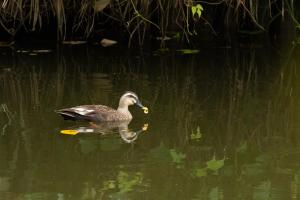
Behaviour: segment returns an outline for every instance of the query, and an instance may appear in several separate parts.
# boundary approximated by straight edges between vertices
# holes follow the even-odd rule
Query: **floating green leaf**
[[[171,51],[170,50],[169,48],[161,48],[156,50],[152,53],[155,55],[158,55],[165,54]]]
[[[201,178],[199,177],[203,177],[207,175],[207,168],[205,167],[206,168],[202,168],[196,169],[195,174],[195,176]]]
[[[183,54],[194,54],[199,53],[199,50],[195,49],[179,49],[181,50],[176,50],[179,52]]]
[[[224,166],[224,162],[225,158],[224,158],[220,160],[216,160],[214,156],[213,159],[209,161],[206,162],[207,166],[207,168],[213,171],[217,171],[218,170]]]

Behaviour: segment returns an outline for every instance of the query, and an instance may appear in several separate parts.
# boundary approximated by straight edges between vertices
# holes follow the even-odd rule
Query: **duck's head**
[[[132,105],[136,105],[142,109],[143,109],[146,114],[148,113],[148,108],[142,105],[142,104],[138,97],[134,92],[128,91],[124,93],[121,97],[119,103],[119,108],[122,107],[122,108],[127,107]]]

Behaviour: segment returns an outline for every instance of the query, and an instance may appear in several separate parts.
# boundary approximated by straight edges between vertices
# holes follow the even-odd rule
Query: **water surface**
[[[196,199],[300,199],[300,155],[299,114],[300,90],[298,69],[300,52],[297,48],[284,51],[261,47],[225,48],[202,49],[198,54],[182,55],[178,52],[168,52],[162,55],[149,52],[138,52],[120,48],[111,48],[105,49],[82,46],[42,52],[2,50],[0,58],[0,104],[0,199]],[[107,132],[71,135],[64,135],[59,132],[64,129],[91,128],[89,123],[77,123],[65,121],[53,111],[57,109],[82,104],[104,104],[116,108],[121,94],[128,90],[135,91],[150,111],[146,116],[141,110],[135,107],[130,108],[134,118],[128,125],[129,134],[135,134],[133,141],[126,141],[121,137],[117,128]]]

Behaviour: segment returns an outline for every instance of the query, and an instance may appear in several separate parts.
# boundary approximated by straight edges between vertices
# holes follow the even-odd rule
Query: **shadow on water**
[[[228,199],[298,199],[300,194],[299,129],[299,86],[296,67],[300,62],[298,49],[292,49],[288,54],[281,54],[265,48],[210,49],[195,55],[182,55],[172,52],[155,57],[149,53],[129,52],[119,49],[109,49],[105,51],[95,48],[64,48],[63,49],[35,55],[13,51],[2,52],[0,62],[0,104],[0,123],[1,127],[0,146],[0,199],[19,198],[44,199],[139,199]],[[134,118],[130,124],[122,124],[106,127],[64,121],[52,111],[59,108],[85,104],[104,104],[116,108],[120,94],[127,90],[134,90],[150,110],[148,117],[135,108],[131,108]],[[59,133],[67,127],[80,133],[72,136]],[[144,132],[144,124],[149,124],[149,128]]]

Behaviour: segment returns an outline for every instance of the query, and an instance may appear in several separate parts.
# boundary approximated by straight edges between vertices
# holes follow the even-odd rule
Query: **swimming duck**
[[[107,106],[103,105],[84,105],[68,108],[61,109],[56,111],[58,113],[66,120],[84,120],[92,122],[96,122],[119,121],[127,121],[132,119],[132,116],[129,110],[128,111],[128,106],[135,105],[136,105],[143,109],[145,114],[149,113],[148,112],[148,108],[142,105],[142,104],[138,97],[134,92],[128,91],[121,96],[117,110]]]

